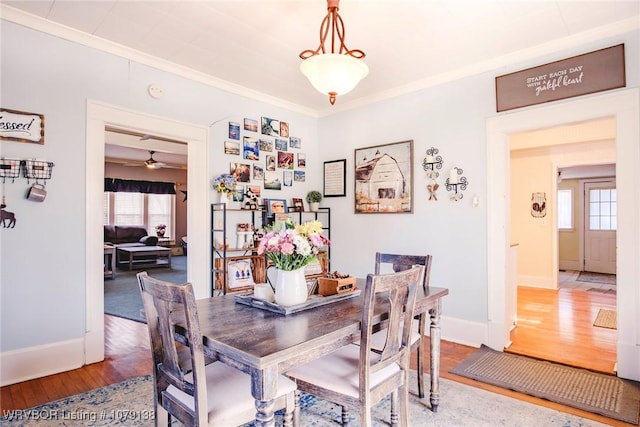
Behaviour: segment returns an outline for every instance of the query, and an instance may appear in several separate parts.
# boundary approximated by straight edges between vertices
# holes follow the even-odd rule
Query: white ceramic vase
[[[304,274],[304,267],[296,270],[288,271],[276,269],[275,296],[275,303],[281,306],[291,306],[306,303],[308,292]]]
[[[311,202],[310,205],[310,211],[313,212],[317,212],[319,209],[319,202]]]
[[[231,193],[221,192],[219,194],[219,203],[225,204],[228,208],[229,200],[229,194]]]

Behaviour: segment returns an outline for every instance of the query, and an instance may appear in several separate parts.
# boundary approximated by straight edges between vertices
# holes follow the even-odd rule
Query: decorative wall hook
[[[466,177],[462,176],[463,170],[457,167],[453,167],[450,171],[449,176],[445,184],[447,191],[454,191],[450,196],[450,200],[457,201],[463,198],[462,191],[466,190],[468,182]]]
[[[435,169],[442,169],[443,159],[439,154],[438,156],[439,150],[433,147],[426,150],[426,156],[423,160],[423,168],[427,173],[427,177],[434,179],[438,177],[439,173]]]

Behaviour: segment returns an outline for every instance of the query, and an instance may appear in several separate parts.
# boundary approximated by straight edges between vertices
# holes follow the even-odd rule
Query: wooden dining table
[[[203,337],[205,355],[216,358],[252,376],[251,393],[255,400],[256,412],[255,426],[275,426],[274,405],[278,375],[360,339],[360,323],[363,307],[363,294],[292,314],[285,315],[238,303],[233,294],[197,300],[197,306],[200,326]],[[428,313],[430,333],[430,401],[432,410],[437,410],[439,398],[440,330],[441,299],[449,293],[447,288],[431,287],[425,292],[420,286],[417,297],[416,313]],[[178,322],[175,327],[178,338],[184,339],[184,326]],[[381,309],[373,315],[379,322],[384,323],[386,313]]]

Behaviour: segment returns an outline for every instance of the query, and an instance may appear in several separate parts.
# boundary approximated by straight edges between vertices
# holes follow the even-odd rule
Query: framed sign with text
[[[328,161],[324,162],[324,187],[323,191],[324,197],[342,197],[346,196],[346,159],[342,159],[340,160]]]
[[[1,108],[0,111],[0,140],[44,144],[44,115]]]
[[[626,86],[624,44],[614,46],[543,65],[496,77],[496,107],[498,112],[589,94]]]

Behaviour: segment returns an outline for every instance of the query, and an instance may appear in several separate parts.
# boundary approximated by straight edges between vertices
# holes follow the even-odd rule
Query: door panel
[[[593,182],[585,184],[585,226],[584,235],[585,239],[584,248],[584,270],[592,272],[616,274],[616,240],[617,218],[617,196],[614,180],[605,182]]]

